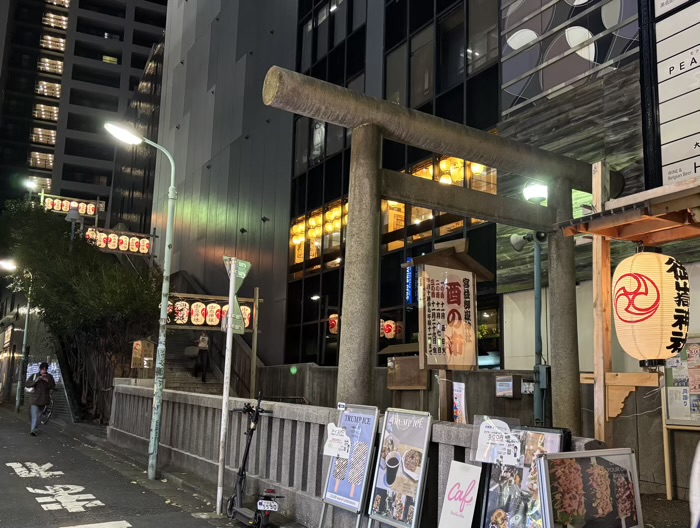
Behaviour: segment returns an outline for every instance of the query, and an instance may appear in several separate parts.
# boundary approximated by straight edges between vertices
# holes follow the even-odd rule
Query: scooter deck
[[[255,512],[247,508],[243,507],[234,508],[234,518],[245,523],[248,519],[249,524],[253,524],[255,516]],[[244,517],[246,519],[241,519],[240,517]]]

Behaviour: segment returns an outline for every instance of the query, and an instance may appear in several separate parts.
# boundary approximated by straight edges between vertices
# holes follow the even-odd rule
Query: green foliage
[[[32,304],[40,309],[41,318],[55,339],[70,367],[72,377],[81,393],[82,404],[92,406],[91,414],[104,415],[105,409],[99,409],[100,393],[110,388],[115,369],[118,374],[127,369],[130,352],[129,342],[153,334],[157,331],[161,279],[158,271],[147,267],[141,258],[120,261],[115,255],[101,252],[79,235],[70,242],[70,226],[64,216],[45,211],[24,201],[8,201],[0,221],[0,244],[26,274],[17,273],[14,286],[26,292],[32,280]]]

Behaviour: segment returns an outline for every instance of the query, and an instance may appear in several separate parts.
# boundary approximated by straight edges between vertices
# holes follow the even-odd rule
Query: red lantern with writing
[[[612,287],[613,316],[618,340],[624,351],[632,357],[641,361],[665,360],[680,352],[687,338],[689,322],[690,288],[687,270],[675,258],[657,253],[642,252],[626,259],[618,265],[613,276]]]

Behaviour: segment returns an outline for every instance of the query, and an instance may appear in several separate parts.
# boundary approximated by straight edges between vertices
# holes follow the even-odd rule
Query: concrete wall
[[[254,494],[266,487],[272,487],[285,497],[280,504],[282,513],[308,526],[318,526],[322,504],[320,499],[329,465],[329,458],[322,455],[326,424],[337,421],[337,411],[329,408],[266,402],[265,408],[272,411],[272,416],[262,416],[251,449],[248,471],[248,491]],[[211,482],[212,494],[215,486],[221,412],[221,397],[165,390],[159,459],[160,465],[172,465],[194,473]],[[420,526],[424,528],[436,527],[451,460],[469,461],[474,426],[437,422],[432,426],[432,439],[428,454],[431,458],[427,476]],[[152,389],[118,384],[115,388],[111,424],[107,431],[109,440],[122,447],[145,451],[147,447],[152,399]],[[232,413],[228,437],[225,490],[231,490],[244,445],[246,422],[241,415]],[[342,528],[354,526],[355,518],[348,512],[332,508],[324,525]],[[574,448],[579,450],[600,448],[601,444],[589,439],[575,439]],[[231,408],[241,407],[245,400],[231,398]]]
[[[290,167],[292,156],[292,115],[262,106],[261,92],[264,75],[273,64],[295,69],[297,1],[264,0],[252,2],[236,0],[200,0],[193,2],[173,0],[168,5],[159,142],[173,152],[177,166],[178,199],[175,228],[173,271],[186,270],[211,294],[227,294],[228,285],[222,255],[232,255],[252,262],[252,270],[238,294],[251,297],[253,286],[260,286],[264,303],[261,314],[260,358],[267,364],[281,363],[283,358],[284,331],[285,310],[289,215]],[[166,198],[170,175],[168,165],[160,158],[157,165],[152,222],[160,235],[164,234]],[[155,253],[162,257],[164,239],[160,236]]]

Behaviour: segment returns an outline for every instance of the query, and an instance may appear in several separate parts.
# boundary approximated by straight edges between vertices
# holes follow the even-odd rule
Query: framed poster
[[[666,424],[673,425],[700,426],[700,338],[689,338],[681,351],[677,356],[667,360],[665,365],[664,382],[666,413]]]
[[[378,409],[374,407],[355,405],[347,405],[340,415],[338,427],[344,429],[347,436],[351,440],[349,458],[334,457],[331,462],[322,496],[324,502],[357,514],[361,512],[365,496],[378,420]]]
[[[422,494],[427,465],[427,453],[431,432],[431,417],[430,413],[389,408],[386,412],[374,477],[369,498],[369,514],[370,518],[398,528],[414,528],[419,523]]]
[[[611,449],[554,454],[544,454],[536,460],[541,483],[540,490],[544,520],[544,528],[552,528],[573,525],[579,528],[643,528],[643,524],[636,461],[634,453],[631,449]]]
[[[439,528],[458,528],[471,527],[478,501],[480,483],[482,470],[481,466],[462,463],[453,460],[450,467],[446,491],[442,507],[439,524]]]
[[[420,349],[420,369],[473,370],[477,365],[477,335],[475,331],[476,323],[476,277],[472,272],[429,265],[419,265],[418,270],[419,281],[418,290]]]
[[[557,453],[570,449],[572,435],[568,429],[553,429],[516,426],[511,429],[511,435],[518,438],[520,446],[517,463],[512,465],[500,464],[488,464],[488,469],[486,495],[481,524],[483,528],[505,528],[512,527],[535,528],[542,527],[543,519],[540,495],[540,485],[536,466],[537,456],[548,453]]]
[[[453,418],[455,423],[468,424],[468,417],[466,403],[466,384],[459,382],[453,382]]]

